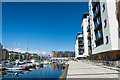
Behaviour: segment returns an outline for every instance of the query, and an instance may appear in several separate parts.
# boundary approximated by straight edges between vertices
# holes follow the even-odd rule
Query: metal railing
[[[101,66],[106,66],[111,67],[120,68],[120,61],[111,61],[99,60],[82,60],[82,61],[87,63],[96,65]]]

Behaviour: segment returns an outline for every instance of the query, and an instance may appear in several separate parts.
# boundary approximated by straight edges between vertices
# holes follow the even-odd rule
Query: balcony
[[[96,46],[98,46],[102,44],[103,44],[103,33],[101,29],[95,36],[96,38],[95,43],[96,41]]]
[[[94,28],[95,31],[101,29],[102,27],[101,17],[99,17],[95,23],[95,30]]]
[[[90,26],[87,27],[87,32],[90,32]]]
[[[94,0],[94,2],[92,2],[93,9],[94,11],[96,7],[99,3],[99,1],[98,0]]]
[[[92,54],[92,50],[88,50],[88,54],[91,55]]]
[[[95,37],[97,41],[99,37],[97,33],[95,36]]]
[[[88,47],[91,47],[91,42],[89,40],[88,45]]]
[[[84,48],[82,47],[77,48],[80,50],[81,50]]]
[[[95,25],[95,27],[94,31],[96,31],[102,29],[102,22],[101,22],[97,25]]]
[[[90,32],[87,37],[87,39],[91,39],[91,37]]]
[[[78,40],[79,42],[84,40],[83,39],[82,37],[80,38],[78,38]]]
[[[94,14],[94,22],[96,18],[100,16],[100,3],[93,12]]]
[[[83,55],[84,54],[79,52],[79,55]]]
[[[103,36],[103,33],[101,29],[99,32],[100,37],[101,36]]]
[[[103,44],[103,36],[99,37],[96,41],[95,39],[96,46],[99,46]]]
[[[78,46],[84,46],[84,44],[80,43],[79,42]]]
[[[78,53],[84,53],[84,51],[82,50]]]

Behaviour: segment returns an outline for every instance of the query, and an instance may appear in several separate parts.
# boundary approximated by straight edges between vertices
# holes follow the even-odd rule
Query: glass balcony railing
[[[90,32],[87,37],[88,40],[90,37]]]
[[[92,2],[92,6],[94,7],[95,3],[96,2]]]
[[[98,17],[97,21],[98,25],[101,21],[101,17]]]
[[[100,4],[98,4],[97,7],[96,6],[94,13],[93,11],[94,15],[94,19],[97,13],[98,15],[98,13],[100,9]]]
[[[99,32],[100,33],[100,37],[103,36],[103,33],[101,29]]]
[[[83,46],[83,44],[81,43],[77,44],[80,46]]]
[[[79,47],[78,49],[83,49],[83,47]]]
[[[100,31],[95,35],[96,39],[96,40],[102,36],[103,36],[103,34],[102,30],[98,30]]]
[[[88,26],[87,29],[88,32],[90,30],[90,26]]]
[[[82,42],[77,43],[80,44],[82,44]]]
[[[101,22],[101,17],[98,17],[96,22],[95,23],[95,30],[97,27]]]
[[[78,38],[78,40],[83,40],[83,38]]]
[[[95,25],[95,30],[97,27],[97,22],[96,20],[94,27]]]
[[[98,34],[98,33],[95,35],[96,39],[97,41],[99,37]]]
[[[92,43],[88,42],[88,46],[91,46],[91,44]]]
[[[92,52],[92,50],[88,50],[89,56]]]

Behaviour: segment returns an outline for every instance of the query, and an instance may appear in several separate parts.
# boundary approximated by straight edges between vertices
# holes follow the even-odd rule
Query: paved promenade
[[[68,73],[67,74],[67,78],[118,78],[118,71],[112,70],[105,68],[100,67],[92,65],[93,64],[89,64],[79,61],[80,62],[71,61],[67,63],[69,63]]]

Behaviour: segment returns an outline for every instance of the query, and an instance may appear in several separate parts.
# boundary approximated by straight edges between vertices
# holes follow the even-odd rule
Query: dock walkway
[[[97,66],[93,66],[95,65],[85,63],[80,61],[78,61],[80,62],[70,61],[68,62],[69,66],[67,75],[67,79],[72,78],[118,78],[120,75],[118,75],[118,71],[112,70],[105,68],[104,68]]]

